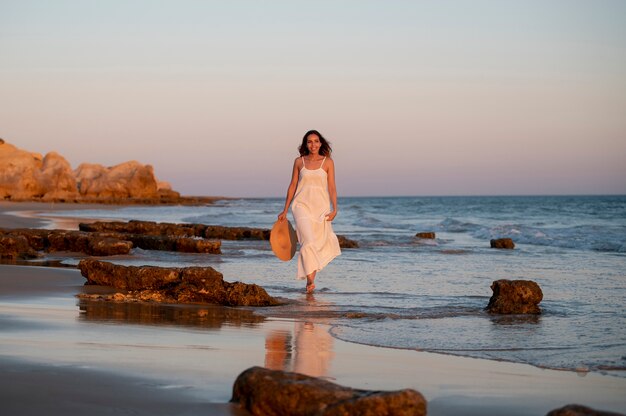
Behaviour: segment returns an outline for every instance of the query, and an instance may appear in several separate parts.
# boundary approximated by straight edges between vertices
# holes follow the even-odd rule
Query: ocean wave
[[[626,227],[612,227],[596,225],[582,225],[570,227],[553,228],[549,227],[537,227],[520,224],[502,224],[492,227],[483,227],[475,229],[470,233],[473,237],[486,240],[496,238],[511,238],[515,243],[524,244],[596,251],[626,253]]]
[[[480,225],[469,222],[462,221],[452,218],[447,218],[437,224],[437,228],[444,232],[457,233],[462,233],[472,231],[480,227]]]

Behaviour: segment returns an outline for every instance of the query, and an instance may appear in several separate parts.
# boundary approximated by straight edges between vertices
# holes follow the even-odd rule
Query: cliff
[[[63,202],[138,203],[196,203],[211,202],[212,198],[183,198],[166,182],[157,181],[152,165],[145,165],[135,161],[129,161],[110,167],[97,164],[83,163],[74,171],[65,158],[56,152],[50,152],[43,157],[39,154],[20,149],[0,139],[0,200],[19,201]]]

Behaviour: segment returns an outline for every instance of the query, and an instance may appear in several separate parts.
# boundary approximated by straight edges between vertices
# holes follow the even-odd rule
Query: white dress
[[[292,212],[295,220],[298,239],[300,246],[298,258],[298,264],[297,279],[303,279],[315,271],[320,271],[331,261],[341,253],[337,237],[333,231],[331,222],[326,220],[325,216],[330,212],[330,199],[328,189],[327,173],[322,168],[326,158],[322,162],[320,168],[312,170],[306,168],[303,157],[303,166],[300,171],[298,184],[292,204]]]

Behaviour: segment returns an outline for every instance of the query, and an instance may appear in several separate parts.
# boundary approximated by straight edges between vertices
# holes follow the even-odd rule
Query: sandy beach
[[[51,414],[86,413],[98,415],[126,413],[141,414],[247,414],[228,403],[233,383],[239,373],[254,365],[299,372],[324,378],[346,386],[376,390],[417,389],[428,399],[428,415],[541,415],[569,403],[577,403],[603,410],[626,412],[626,379],[593,373],[549,370],[528,365],[407,350],[383,348],[345,342],[330,336],[330,326],[321,320],[307,320],[307,316],[288,318],[272,318],[257,313],[251,308],[138,304],[117,304],[79,300],[75,295],[87,289],[78,270],[0,264],[0,364],[3,374],[0,397],[8,414],[33,414],[44,411]],[[77,220],[51,224],[31,216],[34,211],[51,210],[49,205],[0,203],[0,227],[73,227]],[[82,206],[54,204],[53,209],[77,209]]]

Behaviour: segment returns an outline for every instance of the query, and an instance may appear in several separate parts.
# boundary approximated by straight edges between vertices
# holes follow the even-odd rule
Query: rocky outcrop
[[[546,416],[624,416],[623,414],[619,413],[597,410],[587,407],[581,405],[571,404],[558,409],[553,410],[549,412]]]
[[[23,236],[32,250],[38,251],[55,252],[63,251],[74,252],[80,252],[95,256],[103,256],[128,254],[133,247],[149,250],[174,251],[179,252],[221,254],[221,242],[202,238],[173,236],[155,236],[106,232],[100,233],[70,230],[13,229],[0,229],[0,235],[10,234]],[[3,250],[0,245],[0,256]]]
[[[511,280],[501,279],[493,282],[491,286],[493,294],[486,309],[489,313],[498,314],[540,314],[541,312],[539,305],[543,297],[542,291],[538,284],[532,281],[526,280]]]
[[[512,239],[510,238],[501,238],[497,239],[492,239],[490,240],[490,244],[491,248],[506,249],[514,249],[515,245]]]
[[[35,253],[38,251],[53,252],[79,252],[95,256],[104,256],[124,254],[128,254],[133,246],[132,242],[125,239],[116,238],[112,236],[104,235],[95,235],[79,231],[55,230],[27,229],[0,229],[0,236],[19,236],[27,242],[29,248]],[[5,250],[0,245],[0,256]]]
[[[257,285],[238,282],[231,283],[223,280],[223,275],[210,267],[168,268],[152,266],[123,266],[87,258],[79,263],[80,272],[87,280],[86,284],[108,286],[130,292],[119,296],[113,295],[108,299],[125,301],[134,300],[147,300],[166,303],[204,303],[231,306],[272,306],[280,304],[277,300],[268,295],[264,289]]]
[[[353,389],[335,384],[325,380],[295,373],[272,370],[259,367],[252,367],[240,374],[234,383],[232,401],[239,404],[254,415],[273,416],[295,415],[304,416],[332,416],[349,415],[378,416],[382,415],[411,416],[426,415],[427,402],[420,393],[410,389],[395,391],[370,391]]]
[[[210,240],[198,237],[186,237],[166,235],[159,236],[135,234],[113,233],[101,233],[100,235],[113,237],[122,240],[130,240],[134,246],[146,250],[170,251],[179,252],[194,253],[217,254],[221,254],[221,241],[217,240]]]
[[[242,227],[230,227],[199,224],[185,224],[159,223],[147,221],[140,221],[132,220],[128,222],[105,222],[83,223],[79,224],[79,229],[83,231],[96,232],[112,232],[133,234],[154,235],[163,235],[197,237],[202,237],[208,239],[235,240],[243,240],[247,239],[256,240],[269,240],[270,233],[269,229]],[[338,236],[340,247],[345,248],[357,248],[359,243],[342,236]]]
[[[30,245],[27,238],[21,235],[13,234],[6,234],[4,235],[0,234],[0,259],[15,260],[19,260],[37,258],[38,254]]]
[[[40,154],[28,152],[17,148],[9,143],[3,142],[0,146],[0,198],[4,199],[25,200],[35,197],[41,198],[46,192],[40,182],[41,170],[43,162]]]
[[[436,236],[434,232],[419,232],[417,233],[416,233],[415,237],[425,239],[435,239]]]
[[[28,201],[33,200],[67,202],[121,202],[136,201],[153,203],[186,201],[165,182],[161,182],[156,179],[152,166],[133,161],[122,163],[112,167],[106,167],[96,164],[81,164],[74,172],[65,158],[55,152],[50,152],[44,158],[40,154],[27,152],[3,141],[0,145],[0,198],[15,201]],[[200,198],[191,198],[201,203],[211,202]]]
[[[89,164],[83,163],[76,169],[75,174],[81,196],[98,199],[119,198],[158,198],[158,192],[157,182],[151,165],[143,165],[136,161],[130,161],[111,167],[106,167],[96,164]]]
[[[73,200],[78,198],[77,184],[70,165],[62,156],[55,152],[50,152],[44,157],[40,174],[40,182],[46,193],[40,198],[44,201],[67,200]]]

